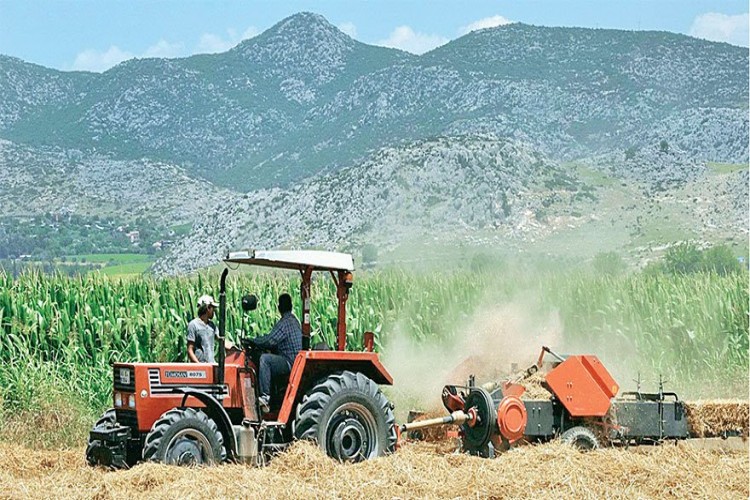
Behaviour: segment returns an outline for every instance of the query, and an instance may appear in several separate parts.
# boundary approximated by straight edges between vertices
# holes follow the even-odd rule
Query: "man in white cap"
[[[218,334],[218,329],[211,320],[213,319],[215,310],[219,306],[210,295],[203,295],[198,300],[198,316],[189,323],[187,330],[188,357],[190,361],[197,363],[214,363],[214,343],[215,339]]]

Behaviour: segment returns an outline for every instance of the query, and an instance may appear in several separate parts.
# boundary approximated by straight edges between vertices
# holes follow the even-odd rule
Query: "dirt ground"
[[[0,444],[0,497],[5,498],[236,498],[485,498],[575,497],[579,498],[748,498],[750,463],[747,450],[728,452],[694,449],[683,444],[623,449],[610,448],[584,453],[559,443],[522,447],[490,460],[453,453],[451,444],[407,444],[391,456],[354,465],[339,464],[328,458],[310,444],[298,443],[265,468],[256,469],[235,465],[198,469],[170,467],[154,464],[142,464],[130,470],[113,472],[85,466],[82,449],[55,451],[35,451],[8,444]]]

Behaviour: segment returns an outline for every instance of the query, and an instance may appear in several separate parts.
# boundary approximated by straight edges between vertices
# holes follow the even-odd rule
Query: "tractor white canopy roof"
[[[303,270],[308,267],[312,266],[314,270],[335,270],[354,271],[353,257],[349,254],[334,252],[306,250],[248,250],[244,251],[230,252],[224,260],[225,262],[278,268],[295,269]]]

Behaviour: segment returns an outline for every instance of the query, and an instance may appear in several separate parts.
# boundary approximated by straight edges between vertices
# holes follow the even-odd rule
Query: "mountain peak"
[[[316,44],[333,42],[339,45],[351,45],[353,41],[350,37],[333,25],[324,17],[318,14],[310,12],[300,12],[284,19],[265,31],[261,36],[269,41],[277,41],[281,40],[286,41],[295,40],[304,43],[312,43]]]
[[[319,14],[311,12],[303,11],[288,17],[279,22],[271,29],[275,28],[280,31],[287,29],[295,29],[301,26],[307,28],[311,26],[318,26],[324,29],[339,31],[336,27],[331,24],[325,17]]]
[[[234,50],[241,54],[245,60],[251,63],[273,69],[268,71],[266,75],[274,75],[287,79],[291,77],[297,80],[296,87],[302,82],[306,86],[311,84],[317,86],[330,80],[345,65],[349,55],[353,52],[358,43],[327,21],[323,16],[308,12],[302,12],[284,19],[257,37],[241,43]]]

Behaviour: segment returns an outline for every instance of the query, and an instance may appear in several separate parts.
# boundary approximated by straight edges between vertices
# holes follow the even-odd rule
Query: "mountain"
[[[491,135],[466,137],[439,137],[394,148],[384,148],[362,163],[326,175],[318,176],[303,184],[287,189],[276,188],[259,190],[218,205],[216,211],[195,225],[193,232],[174,249],[171,258],[160,261],[156,271],[169,273],[200,268],[218,261],[229,249],[272,246],[338,249],[356,249],[367,243],[376,243],[384,248],[409,239],[474,233],[478,230],[489,230],[506,237],[532,228],[535,213],[560,207],[562,213],[573,199],[592,195],[586,186],[525,144]]]
[[[224,186],[242,190],[285,185],[304,177],[341,168],[366,158],[373,150],[433,136],[482,133],[512,137],[532,145],[554,160],[568,160],[667,140],[701,160],[747,162],[748,49],[668,33],[543,27],[515,24],[475,31],[421,56],[356,42],[317,14],[303,13],[286,18],[265,32],[224,53],[176,59],[129,60],[102,74],[57,72],[9,58],[0,58],[0,90],[4,98],[0,108],[0,138],[35,147],[55,147],[107,154],[120,161],[147,158],[181,165],[190,174],[204,177]]]
[[[271,188],[223,199],[167,256],[156,263],[155,272],[170,274],[192,271],[218,262],[229,250],[244,248],[316,248],[356,252],[368,244],[388,252],[404,245],[434,253],[432,246],[466,246],[519,251],[540,248],[579,255],[627,247],[639,252],[654,243],[684,238],[730,241],[747,237],[748,169],[708,167],[680,149],[643,148],[628,155],[601,155],[576,165],[560,165],[521,141],[486,135],[435,137],[396,147],[383,148],[364,161],[287,189]]]
[[[145,218],[163,227],[191,223],[199,214],[213,209],[229,192],[210,183],[189,176],[184,169],[176,165],[147,159],[133,160],[114,160],[102,154],[86,154],[78,150],[65,150],[57,148],[32,148],[0,139],[0,198],[3,208],[2,218],[57,213],[73,213],[92,216],[125,219]]]
[[[304,118],[310,107],[345,88],[362,73],[373,71],[413,57],[400,51],[370,46],[355,41],[317,15],[302,13],[284,20],[260,35],[222,54],[194,56],[182,59],[148,59],[127,61],[102,74],[76,74],[83,82],[86,92],[70,91],[55,99],[50,98],[3,124],[1,137],[19,143],[107,152],[118,159],[151,158],[183,164],[188,171],[230,186],[274,185],[299,175],[300,151],[292,150],[300,142],[310,147],[310,138],[303,142],[300,135],[310,132]],[[19,61],[8,60],[7,73],[23,87],[35,79]],[[291,163],[284,164],[278,159],[295,155]]]
[[[161,273],[185,272],[214,262],[230,247],[313,247],[356,251],[370,243],[387,250],[404,245],[476,245],[520,251],[538,248],[578,254],[624,248],[645,259],[652,247],[683,239],[720,240],[746,245],[748,198],[748,49],[668,33],[545,27],[515,24],[472,32],[421,56],[357,42],[316,14],[300,12],[224,53],[173,59],[132,59],[102,73],[56,71],[0,55],[0,201],[4,208],[0,231],[18,249],[0,255],[30,254],[43,229],[45,239],[68,230],[61,248],[77,249],[88,230],[102,226],[98,248],[115,248],[125,237],[111,228],[144,229],[143,249],[168,240],[154,269]],[[28,218],[43,214],[48,218],[22,236],[13,240]],[[58,214],[75,214],[65,228],[59,229]]]

